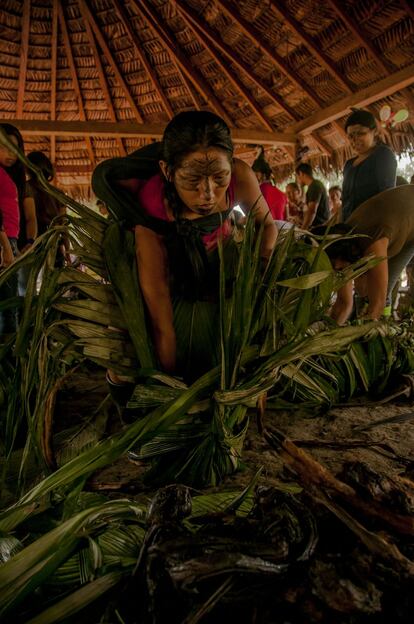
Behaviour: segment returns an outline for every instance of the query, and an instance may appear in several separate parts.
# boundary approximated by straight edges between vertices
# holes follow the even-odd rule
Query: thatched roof
[[[193,108],[211,109],[223,116],[232,127],[238,153],[249,162],[254,158],[256,144],[266,145],[267,156],[280,179],[291,171],[295,160],[295,140],[308,145],[307,159],[325,169],[341,167],[349,149],[343,129],[343,121],[352,106],[369,108],[377,114],[386,102],[395,110],[405,107],[411,112],[407,121],[392,129],[387,138],[398,153],[414,148],[414,12],[411,0],[167,0],[2,0],[0,12],[0,117],[23,129],[27,151],[34,149],[45,151],[55,163],[60,184],[81,189],[88,184],[91,169],[102,159],[127,153],[160,135],[166,123],[176,112]]]

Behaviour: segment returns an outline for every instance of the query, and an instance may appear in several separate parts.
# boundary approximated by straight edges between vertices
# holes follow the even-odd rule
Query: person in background
[[[268,206],[273,219],[277,221],[286,221],[286,216],[287,196],[271,183],[272,169],[266,160],[265,160],[263,147],[262,149],[261,153],[253,163],[252,168],[259,183],[262,194]]]
[[[343,174],[342,199],[342,217],[345,222],[359,206],[370,198],[387,189],[395,186],[396,180],[397,160],[391,149],[379,140],[376,120],[373,114],[364,110],[357,110],[350,114],[345,123],[345,129],[352,148],[356,155],[345,163]]]
[[[22,204],[25,191],[25,172],[23,164],[7,146],[0,142],[0,206],[2,234],[0,240],[2,240],[3,266],[8,266],[18,254],[17,240],[19,235],[20,221],[20,213],[19,204]],[[17,327],[17,319],[16,308],[0,311],[0,336],[6,336],[15,332]],[[24,144],[22,136],[16,127],[7,123],[1,123],[0,128],[10,141],[23,152]],[[15,297],[17,293],[17,276],[13,275],[0,289],[0,301]]]
[[[66,207],[59,202],[41,187],[36,176],[33,172],[29,172],[29,178],[27,184],[27,195],[33,199],[35,207],[38,229],[38,236],[42,235],[50,226],[53,220],[58,217],[64,217],[66,214]],[[32,151],[27,156],[28,160],[42,170],[45,179],[49,182],[53,180],[55,173],[53,165],[49,158],[42,151]],[[62,241],[57,258],[57,264],[62,267],[66,258],[68,261],[69,249],[69,243],[66,237],[62,237]]]
[[[330,229],[329,234],[338,235],[338,242],[331,243],[326,250],[335,269],[340,270],[363,256],[372,255],[383,260],[354,281],[358,296],[366,299],[365,318],[377,320],[383,316],[389,316],[391,312],[390,308],[393,289],[402,271],[414,256],[414,185],[403,185],[385,191],[371,198],[359,206],[346,222],[335,225]],[[348,282],[339,290],[330,315],[341,325],[349,318],[353,308],[353,282]],[[343,237],[350,233],[362,235],[348,240]]]
[[[342,192],[340,186],[335,185],[335,186],[330,187],[328,192],[329,198],[330,218],[333,222],[337,223],[342,221]]]
[[[414,184],[414,174],[413,174],[410,179],[410,184]]]
[[[101,215],[102,216],[106,218],[109,214],[109,212],[105,204],[101,199],[97,199],[96,203],[96,207],[97,207],[99,212]]]
[[[20,228],[18,240],[18,248],[20,253],[25,253],[33,244],[37,236],[37,232],[38,228],[35,204],[28,185],[26,182],[24,197],[23,200],[20,204]]]
[[[306,210],[306,204],[303,199],[300,186],[295,182],[291,182],[287,184],[285,191],[288,199],[287,208],[287,220],[293,223],[299,227],[302,227]]]
[[[306,196],[306,211],[302,226],[305,231],[312,227],[316,227],[325,224],[329,219],[329,204],[326,189],[321,181],[313,177],[313,171],[311,166],[307,163],[300,163],[296,169],[296,175],[299,185],[307,187]]]

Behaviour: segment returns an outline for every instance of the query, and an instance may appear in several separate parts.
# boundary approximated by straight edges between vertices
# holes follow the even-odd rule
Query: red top
[[[17,238],[19,233],[19,224],[20,218],[17,187],[4,168],[0,165],[0,211],[2,215],[3,227],[8,238]]]
[[[159,219],[171,221],[167,213],[164,200],[164,184],[161,174],[156,174],[142,184],[138,189],[138,196],[140,204],[145,211],[150,215]],[[230,222],[227,218],[220,227],[212,232],[201,237],[207,250],[212,249],[217,246],[217,241],[220,235],[224,239],[230,235],[232,230]],[[229,206],[232,207],[234,203],[234,179],[232,178],[228,190],[229,202]]]
[[[260,185],[261,191],[269,207],[270,212],[274,220],[286,220],[286,214],[287,196],[281,191],[270,183],[269,182],[265,182]]]

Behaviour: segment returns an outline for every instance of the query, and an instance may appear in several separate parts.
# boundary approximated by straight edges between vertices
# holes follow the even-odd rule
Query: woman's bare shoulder
[[[237,178],[244,179],[249,179],[252,175],[255,177],[253,172],[250,166],[244,161],[238,158],[233,158],[233,173]]]

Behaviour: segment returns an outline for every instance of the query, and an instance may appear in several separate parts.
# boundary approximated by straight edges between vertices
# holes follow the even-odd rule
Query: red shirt
[[[2,217],[4,231],[9,238],[17,238],[19,233],[19,223],[20,219],[17,188],[15,184],[4,168],[0,165],[0,210]]]
[[[268,182],[263,182],[260,186],[261,191],[269,207],[270,212],[274,220],[286,220],[286,214],[287,196],[281,191]]]

